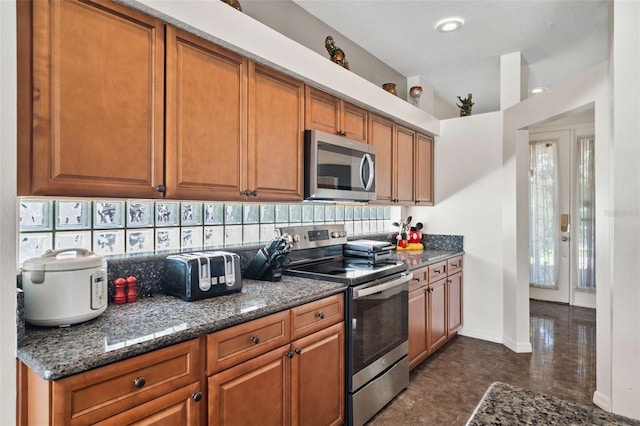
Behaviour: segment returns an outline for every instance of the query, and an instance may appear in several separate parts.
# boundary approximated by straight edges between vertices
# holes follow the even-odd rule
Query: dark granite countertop
[[[467,422],[466,426],[503,425],[640,425],[640,421],[606,412],[594,406],[586,406],[552,396],[539,393],[495,381],[488,389],[472,415]]]
[[[408,265],[410,270],[412,270],[433,264],[462,254],[463,256],[464,252],[460,250],[448,250],[427,249],[420,251],[396,251],[396,256],[397,260],[404,261]]]
[[[102,315],[90,321],[64,328],[51,328],[27,326],[24,341],[17,351],[18,358],[45,380],[55,380],[200,336],[218,330],[342,292],[346,288],[343,284],[286,276],[279,282],[267,282],[244,279],[242,292],[193,302],[186,302],[173,296],[158,295],[138,299],[135,303],[120,305],[110,304]]]

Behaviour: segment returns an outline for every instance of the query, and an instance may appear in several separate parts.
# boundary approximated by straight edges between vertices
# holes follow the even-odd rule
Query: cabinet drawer
[[[448,275],[452,275],[462,270],[462,256],[457,256],[457,257],[450,259],[447,260],[447,273]]]
[[[429,270],[428,267],[424,267],[411,271],[413,274],[413,279],[409,283],[409,291],[416,290],[423,287],[428,284],[428,274]]]
[[[53,399],[52,410],[55,419],[54,423],[67,424],[85,424],[97,422],[198,381],[202,370],[201,363],[202,359],[198,339],[196,339],[142,355],[113,364],[53,382]]]
[[[443,261],[431,265],[428,267],[429,271],[429,275],[428,279],[429,283],[434,283],[434,282],[446,277],[447,273],[447,261]]]
[[[277,313],[207,335],[207,373],[210,374],[225,369],[249,359],[253,358],[275,348],[289,343],[290,338],[289,319],[289,310]]]
[[[344,320],[344,296],[342,293],[327,298],[296,307],[291,309],[291,338],[296,339],[302,337],[329,326]]]

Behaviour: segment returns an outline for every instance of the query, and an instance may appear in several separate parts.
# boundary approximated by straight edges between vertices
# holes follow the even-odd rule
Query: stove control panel
[[[346,244],[347,242],[347,232],[345,231],[344,224],[326,224],[322,225],[308,225],[279,228],[280,235],[289,235],[292,242],[292,250],[298,250],[310,248],[323,247]]]

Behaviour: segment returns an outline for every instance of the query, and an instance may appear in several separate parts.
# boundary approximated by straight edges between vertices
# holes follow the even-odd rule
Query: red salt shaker
[[[131,276],[126,279],[127,286],[126,301],[128,303],[134,302],[137,300],[137,296],[136,287],[137,281],[136,277]]]
[[[125,288],[126,280],[123,278],[116,278],[118,279],[114,280],[115,288],[114,303],[117,304],[124,304],[126,301]]]

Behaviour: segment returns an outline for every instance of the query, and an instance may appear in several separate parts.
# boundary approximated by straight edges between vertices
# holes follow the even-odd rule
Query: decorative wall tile
[[[287,223],[289,220],[289,205],[283,204],[279,204],[275,206],[275,221],[278,223]]]
[[[58,200],[55,207],[56,211],[55,216],[55,228],[68,230],[73,229],[91,229],[91,214],[90,201],[84,200]]]
[[[208,249],[212,248],[223,247],[224,245],[224,226],[204,226],[204,239],[203,243],[204,247]]]
[[[289,206],[289,222],[293,224],[297,224],[301,222],[302,222],[302,205],[298,204],[292,204],[290,205]]]
[[[39,257],[47,251],[53,248],[53,232],[46,232],[44,233],[20,233],[19,252],[19,260],[20,266],[26,260],[37,257]]]
[[[344,225],[345,225],[345,231],[346,231],[348,236],[353,236],[354,234],[354,222],[352,221],[346,221]]]
[[[362,222],[360,221],[355,221],[354,219],[353,226],[353,235],[361,235],[362,233]]]
[[[93,229],[124,228],[125,223],[124,210],[125,201],[99,200],[93,202]]]
[[[181,202],[181,217],[180,222],[182,226],[194,226],[203,224],[202,217],[203,207],[203,203],[195,202]]]
[[[324,215],[325,213],[325,222],[327,223],[331,223],[335,222],[335,215],[336,209],[334,205],[326,205]]]
[[[242,224],[255,224],[259,223],[260,209],[259,205],[255,204],[243,204],[243,219]]]
[[[312,223],[314,220],[314,205],[310,204],[303,204],[302,207],[302,222],[305,223]]]
[[[132,230],[127,230],[126,239],[126,252],[128,253],[151,252],[155,250],[154,241],[154,229],[134,229]]]
[[[345,218],[345,206],[341,205],[336,205],[335,208],[335,221],[339,223],[343,222]]]
[[[181,228],[181,249],[201,248],[203,245],[203,228],[199,226],[195,226],[193,227],[185,227]]]
[[[102,230],[102,231],[93,231],[93,251],[98,254],[105,255],[125,254],[125,230]]]
[[[384,209],[384,216],[383,218],[388,220],[389,218],[390,220],[391,212],[391,207],[389,206],[385,206]]]
[[[260,207],[260,223],[274,223],[275,221],[275,205],[271,204],[261,204]]]
[[[366,234],[370,233],[370,221],[368,220],[363,220],[359,223],[361,223],[361,230],[362,234]]]
[[[180,228],[176,227],[168,227],[164,228],[155,228],[155,251],[170,250],[176,250],[180,249]]]
[[[155,207],[155,223],[156,227],[174,227],[180,224],[180,202],[156,202]]]
[[[52,230],[53,208],[53,200],[35,199],[36,200],[25,199],[20,199],[19,219],[21,231],[45,231]]]
[[[243,219],[242,210],[242,204],[224,204],[224,221],[225,225],[242,224],[242,217]]]
[[[350,205],[346,205],[345,207],[344,205],[345,217],[344,215],[345,220],[353,220],[354,218],[354,209],[353,211],[354,206]]]
[[[221,203],[204,203],[204,225],[222,225],[224,222],[224,205]]]
[[[362,218],[362,206],[353,206],[353,220],[361,220]]]
[[[274,224],[260,224],[260,242],[267,242],[271,240],[275,237],[275,228]]]
[[[242,231],[243,231],[242,225],[233,225],[229,226],[225,225],[224,236],[224,246],[234,246],[241,245],[243,240],[243,235]]]
[[[129,228],[151,227],[154,226],[154,202],[143,200],[131,200],[127,202],[127,218],[126,223]]]
[[[252,224],[250,225],[243,225],[242,238],[242,244],[248,245],[249,244],[255,244],[259,243],[260,239],[260,225],[256,224]]]
[[[379,220],[384,219],[384,208],[383,206],[379,206],[375,208],[377,213],[375,218]]]
[[[65,231],[63,232],[56,232],[54,237],[55,243],[55,249],[76,248],[82,248],[88,250],[92,250],[92,244],[91,231]]]
[[[361,206],[361,218],[362,220],[366,220],[370,219],[370,207],[368,206]]]

